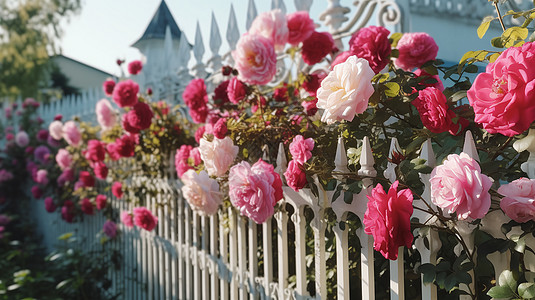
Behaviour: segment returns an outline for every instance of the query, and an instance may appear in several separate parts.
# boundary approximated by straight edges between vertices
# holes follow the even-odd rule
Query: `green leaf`
[[[527,283],[521,283],[518,287],[518,292],[521,297],[526,299],[535,298],[535,283],[531,282]]]
[[[385,95],[388,97],[395,97],[399,94],[400,88],[399,84],[394,82],[388,82],[386,83],[385,84],[386,89],[385,91]]]
[[[62,234],[62,235],[58,237],[58,240],[66,240],[73,236],[75,234],[72,232],[67,232],[69,233]]]
[[[497,299],[504,298],[509,299],[514,296],[514,293],[506,286],[494,286],[496,287],[492,287],[488,292],[487,295],[493,298],[499,298]]]
[[[484,36],[488,29],[492,20],[494,20],[494,17],[490,16],[486,16],[488,17],[485,17],[480,25],[477,30],[478,37],[481,39]]]
[[[517,290],[517,284],[516,280],[513,275],[513,272],[509,270],[504,270],[500,275],[498,281],[498,282],[500,286],[507,286],[512,292]]]
[[[56,285],[56,289],[60,289],[64,287],[66,285],[72,281],[72,279],[67,279],[62,281]]]
[[[502,35],[502,40],[505,41],[504,47],[508,48],[514,45],[515,45],[516,41],[521,40],[521,41],[525,40],[528,36],[528,30],[527,28],[517,27],[509,27]]]

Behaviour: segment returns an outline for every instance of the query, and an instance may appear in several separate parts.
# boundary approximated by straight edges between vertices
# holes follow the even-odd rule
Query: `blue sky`
[[[85,0],[80,14],[72,18],[69,22],[64,24],[64,35],[60,43],[62,54],[113,74],[119,74],[115,61],[118,57],[128,61],[140,58],[140,52],[129,46],[141,36],[162,0]],[[192,43],[195,37],[196,22],[199,21],[204,42],[205,50],[205,61],[209,53],[209,38],[211,15],[214,11],[223,39],[222,51],[228,49],[225,40],[226,29],[231,3],[233,3],[240,28],[240,35],[245,31],[246,15],[248,0],[165,0],[178,25],[185,33],[188,40]],[[327,0],[315,0],[312,6],[311,17],[319,23],[319,15],[327,6]],[[270,10],[271,6],[271,0],[255,0],[258,13]],[[288,13],[295,11],[294,1],[290,0],[285,1]],[[342,0],[342,5],[351,6],[352,1]]]

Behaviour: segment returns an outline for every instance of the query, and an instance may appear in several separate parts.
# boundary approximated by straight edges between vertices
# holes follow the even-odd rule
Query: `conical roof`
[[[169,9],[164,0],[163,0],[154,15],[141,38],[136,41],[132,46],[137,47],[139,43],[145,40],[154,39],[165,39],[165,34],[167,26],[169,26],[171,33],[172,38],[179,40],[182,34],[182,32],[175,21]]]

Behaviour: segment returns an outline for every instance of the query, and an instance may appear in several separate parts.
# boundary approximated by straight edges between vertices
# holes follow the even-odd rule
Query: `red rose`
[[[231,78],[227,87],[228,98],[232,103],[237,104],[246,97],[246,88],[244,83],[240,81],[237,77],[232,77],[234,78]]]
[[[288,38],[288,42],[294,46],[307,39],[315,30],[315,26],[314,22],[306,11],[298,11],[287,15],[287,24],[289,32]]]
[[[158,221],[157,217],[153,216],[153,215],[147,208],[143,207],[137,207],[133,209],[134,221],[135,225],[144,229],[148,231],[152,231],[156,226]]]
[[[79,174],[79,178],[85,187],[94,187],[95,183],[95,178],[87,171],[81,171]]]
[[[208,103],[208,98],[206,90],[206,86],[203,79],[193,79],[186,87],[184,91],[182,96],[185,104],[191,109],[196,109],[202,106],[206,106],[207,101]]]
[[[226,123],[226,119],[222,118],[220,118],[213,126],[213,133],[216,138],[221,139],[225,138],[227,131],[228,131]]]
[[[108,169],[104,162],[97,162],[93,164],[93,170],[95,174],[96,177],[100,179],[106,179],[106,178],[108,174]]]
[[[116,84],[115,81],[110,79],[111,80],[108,80],[104,81],[103,86],[103,90],[107,96],[112,96],[114,89]]]
[[[104,195],[100,194],[96,196],[95,201],[97,209],[100,210],[106,207],[107,201],[107,197]]]
[[[400,246],[410,247],[413,240],[413,236],[411,231],[410,218],[413,212],[413,205],[412,207],[413,197],[412,193],[408,188],[397,192],[398,180],[391,185],[387,195],[380,183],[373,189],[371,195],[367,196],[368,200],[367,207],[363,220],[365,233],[374,237],[374,249],[380,252],[386,259],[396,260],[398,255],[398,250]]]
[[[326,32],[315,32],[303,42],[302,50],[301,54],[302,54],[303,61],[309,65],[313,65],[319,62],[333,50],[334,46],[334,41],[330,33]]]
[[[136,143],[136,137],[133,135],[124,134],[121,138],[116,139],[115,143],[116,147],[116,152],[122,157],[130,157],[134,156],[134,152]]]
[[[204,126],[202,126],[198,128],[195,133],[194,136],[197,143],[200,143],[200,141],[203,137],[206,130],[206,127]]]
[[[89,215],[93,215],[94,213],[94,209],[93,205],[89,199],[90,198],[84,198],[84,199],[80,201],[80,207],[83,213]]]
[[[128,124],[129,129],[134,128],[138,130],[143,130],[149,128],[151,124],[152,119],[154,115],[149,105],[143,102],[139,102],[134,105],[133,109],[128,112],[125,119]]]
[[[205,122],[208,115],[208,108],[205,103],[203,105],[196,108],[190,108],[189,113],[192,118],[193,122],[197,123],[198,124],[203,123]]]
[[[141,131],[137,128],[132,126],[129,121],[128,118],[128,113],[127,113],[122,116],[122,125],[123,129],[129,133],[134,134],[136,134],[140,132]]]
[[[70,200],[66,200],[61,210],[62,217],[66,222],[71,223],[73,222],[74,218],[74,203]]]
[[[288,93],[287,84],[285,84],[285,85],[276,89],[275,90],[273,94],[273,99],[279,102],[288,102]]]
[[[113,99],[119,107],[126,107],[135,105],[138,101],[137,94],[139,91],[139,85],[135,82],[131,80],[127,80],[118,83],[113,91]]]
[[[448,131],[454,136],[458,133],[460,125],[456,124],[452,121],[456,116],[454,112],[448,107],[446,98],[442,92],[433,87],[429,87],[419,92],[419,96],[411,102],[417,109],[420,115],[423,125],[432,132],[437,133]]]
[[[227,92],[227,88],[229,84],[230,80],[225,80],[216,87],[214,91],[213,100],[215,105],[219,107],[228,102],[229,102],[229,98]]]
[[[128,72],[133,75],[137,75],[142,69],[142,62],[139,60],[134,60],[128,64]]]
[[[321,83],[322,79],[326,76],[321,76],[318,74],[311,74],[307,75],[305,80],[302,85],[302,88],[306,90],[309,93],[314,96],[316,96],[317,91],[321,85]]]
[[[390,31],[383,27],[373,26],[367,26],[369,27],[362,28],[353,34],[349,42],[352,55],[356,55],[357,57],[366,59],[369,63],[369,65],[376,74],[383,70],[390,61],[389,57],[391,53],[391,45],[388,38]]]
[[[84,155],[86,159],[95,162],[103,161],[105,158],[106,151],[105,146],[104,144],[97,140],[91,140],[88,142],[88,146],[87,150]]]

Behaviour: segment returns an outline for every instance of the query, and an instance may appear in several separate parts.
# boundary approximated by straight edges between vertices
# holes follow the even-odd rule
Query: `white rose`
[[[51,122],[49,126],[49,132],[50,136],[56,140],[61,140],[63,137],[63,125],[61,121],[56,120],[52,122]]]
[[[183,195],[191,206],[202,214],[211,215],[216,213],[220,204],[223,202],[219,190],[219,186],[216,180],[210,178],[206,171],[202,171],[198,174],[193,170],[189,169],[184,175],[187,179],[184,186],[182,188]]]
[[[371,69],[367,60],[354,56],[350,56],[346,61],[335,66],[333,70],[324,78],[317,92],[317,99],[318,97],[317,107],[324,110],[321,120],[328,124],[343,120],[352,121],[355,116],[365,111],[368,105],[368,101],[374,91],[371,80],[375,75],[374,71]]]
[[[233,144],[233,142],[228,136],[223,139],[214,138],[214,139],[211,143],[204,138],[200,140],[199,152],[202,160],[203,160],[206,170],[210,176],[223,176],[229,169],[237,155],[239,148]]]

